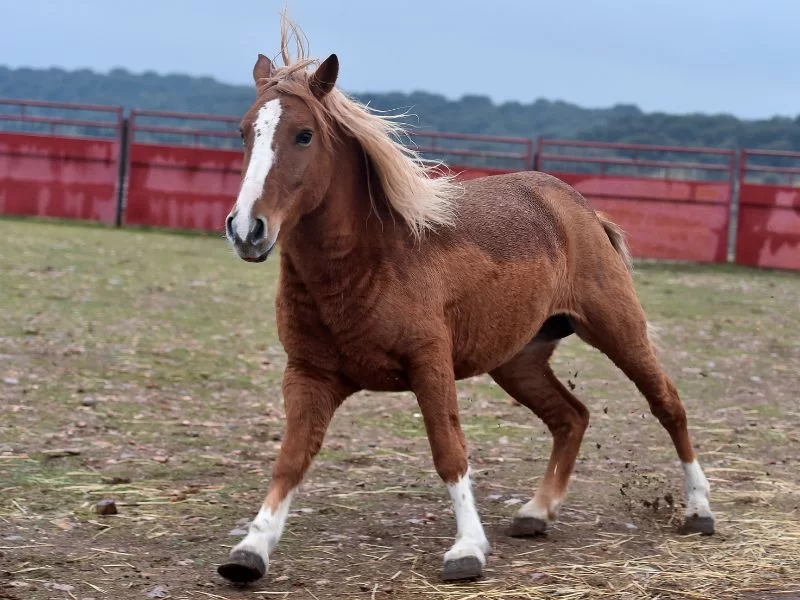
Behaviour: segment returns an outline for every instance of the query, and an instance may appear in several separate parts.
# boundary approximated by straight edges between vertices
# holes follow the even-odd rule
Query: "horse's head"
[[[242,119],[240,129],[244,146],[243,175],[239,193],[235,205],[226,220],[226,236],[242,259],[252,262],[264,262],[277,241],[281,230],[287,231],[304,215],[314,210],[322,200],[332,175],[334,161],[321,103],[334,86],[338,75],[338,58],[332,54],[309,76],[304,69],[288,73],[278,71],[267,57],[260,55],[252,71],[257,89],[257,99]]]

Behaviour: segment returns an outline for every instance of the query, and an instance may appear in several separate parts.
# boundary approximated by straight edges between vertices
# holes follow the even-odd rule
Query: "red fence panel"
[[[122,109],[118,107],[0,99],[0,183],[0,214],[100,221],[111,224],[115,221],[117,209],[119,140]]]
[[[466,134],[421,130],[415,131],[409,131],[410,142],[409,146],[416,150],[429,160],[439,160],[450,165],[453,171],[462,172],[465,179],[483,176],[478,174],[482,172],[486,175],[532,169],[534,155],[532,140],[526,138],[497,136],[477,134]]]
[[[743,265],[800,270],[800,152],[789,152],[742,150],[740,167],[739,206],[736,251],[736,262]]]
[[[230,211],[237,195],[241,178],[242,151],[232,149],[239,145],[236,118],[211,115],[193,115],[148,111],[136,111],[131,115],[128,184],[124,223],[134,225],[215,231],[224,231],[225,218]],[[198,129],[164,123],[178,121],[183,124],[193,121],[203,123]],[[227,144],[229,149],[203,146],[213,139],[218,146]]]
[[[537,154],[536,166],[575,187],[595,209],[605,213],[625,230],[634,257],[709,262],[726,262],[728,253],[728,234],[733,186],[735,154],[733,150],[640,145],[574,141],[541,140]],[[675,160],[686,155],[689,160]]]

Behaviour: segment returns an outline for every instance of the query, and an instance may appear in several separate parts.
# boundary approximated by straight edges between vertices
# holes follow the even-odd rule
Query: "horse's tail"
[[[625,239],[624,231],[616,224],[609,219],[603,214],[598,212],[597,215],[612,245],[622,259],[627,269],[632,272],[633,266],[631,255]]]

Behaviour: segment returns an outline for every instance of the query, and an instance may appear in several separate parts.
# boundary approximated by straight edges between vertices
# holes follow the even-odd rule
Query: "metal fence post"
[[[127,186],[128,169],[129,129],[130,124],[128,118],[123,118],[120,124],[118,164],[117,185],[117,200],[115,220],[115,226],[119,228],[123,223],[123,219]]]

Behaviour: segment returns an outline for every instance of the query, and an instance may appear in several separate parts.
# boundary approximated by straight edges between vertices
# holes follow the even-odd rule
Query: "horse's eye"
[[[309,146],[311,142],[313,133],[309,129],[305,129],[296,135],[296,143],[301,146]]]

